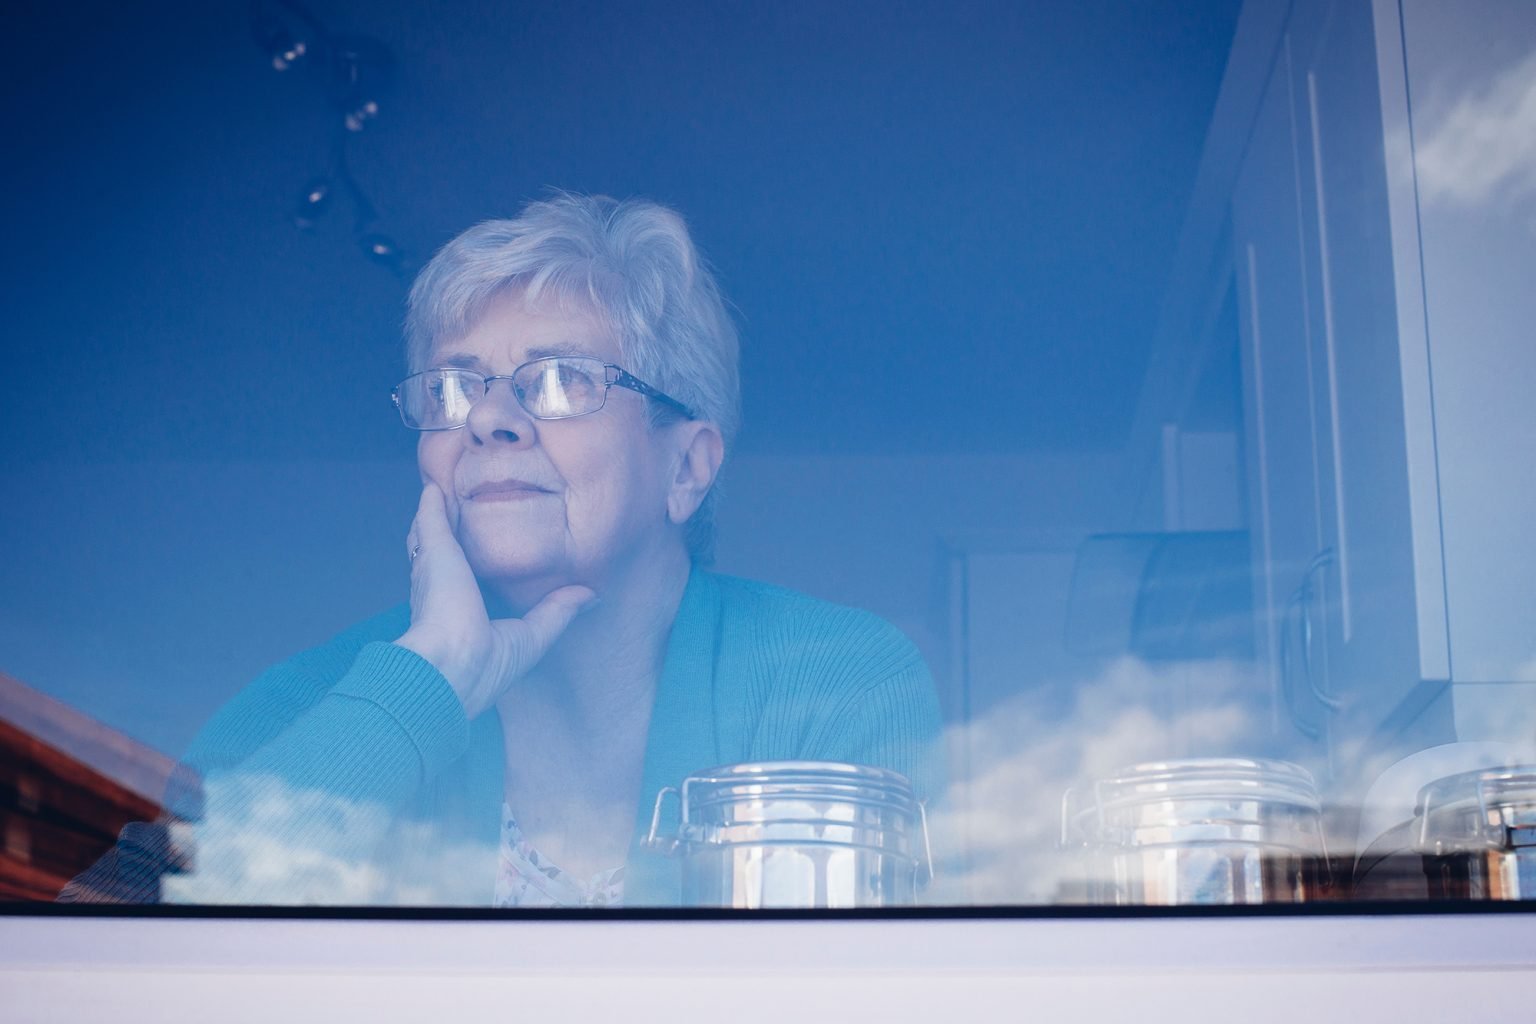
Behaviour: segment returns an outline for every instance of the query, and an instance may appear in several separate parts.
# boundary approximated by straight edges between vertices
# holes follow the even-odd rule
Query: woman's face
[[[611,388],[603,410],[564,420],[534,420],[518,403],[509,381],[499,379],[472,408],[464,428],[420,434],[417,459],[424,480],[436,483],[445,495],[450,520],[471,567],[480,579],[513,600],[533,601],[557,585],[577,582],[598,588],[617,571],[668,541],[667,483],[672,462],[667,449],[668,432],[649,427],[645,397],[621,388]],[[435,347],[428,365],[470,368],[486,375],[508,374],[525,362],[547,355],[583,355],[622,365],[622,354],[614,333],[598,317],[561,310],[556,303],[527,306],[520,292],[497,300],[466,336]]]

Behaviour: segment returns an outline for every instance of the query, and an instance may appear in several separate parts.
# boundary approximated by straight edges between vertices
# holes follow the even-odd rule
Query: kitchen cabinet
[[[1313,696],[1297,692],[1300,679],[1292,652],[1298,595],[1323,544],[1318,511],[1318,471],[1315,440],[1316,422],[1310,402],[1315,376],[1307,334],[1307,282],[1303,275],[1302,236],[1298,213],[1298,182],[1290,68],[1282,48],[1262,95],[1247,152],[1233,190],[1232,215],[1250,481],[1249,509],[1255,571],[1256,649],[1268,674],[1277,730],[1300,745],[1323,737],[1328,720],[1302,702]]]
[[[1527,0],[1471,0],[1453,5],[1434,0],[1402,0],[1402,35],[1409,90],[1423,289],[1422,313],[1431,353],[1435,447],[1440,496],[1451,675],[1459,696],[1467,686],[1510,687],[1507,711],[1523,715],[1527,738],[1536,738],[1529,711],[1536,705],[1536,562],[1531,521],[1536,504],[1536,341],[1531,332],[1536,320],[1536,146],[1536,123],[1536,7]]]
[[[1296,0],[1273,43],[1273,56],[1231,191],[1232,264],[1239,302],[1257,649],[1270,683],[1276,732],[1293,740],[1300,760],[1324,759],[1339,782],[1434,742],[1494,737],[1501,719],[1517,730],[1536,669],[1536,539],[1509,510],[1536,503],[1536,418],[1526,401],[1536,383],[1536,348],[1517,319],[1487,313],[1531,304],[1509,273],[1510,260],[1531,266],[1536,233],[1476,210],[1446,210],[1424,187],[1454,192],[1459,182],[1437,183],[1427,163],[1443,120],[1482,102],[1496,113],[1536,90],[1536,8],[1500,0],[1449,8],[1416,0]],[[1526,43],[1501,64],[1487,62],[1489,24]],[[1469,708],[1478,695],[1477,726],[1457,704],[1458,684]],[[1490,220],[1482,233],[1466,231],[1469,216]],[[1489,693],[1511,713],[1486,714]],[[1510,176],[1536,193],[1536,175]],[[1438,105],[1419,101],[1439,89]]]

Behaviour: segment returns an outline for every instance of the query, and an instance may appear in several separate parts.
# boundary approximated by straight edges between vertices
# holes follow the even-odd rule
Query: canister
[[[853,908],[910,905],[931,871],[926,815],[908,780],[897,772],[870,766],[818,761],[778,761],[727,765],[691,774],[677,787],[666,787],[657,794],[647,845],[681,858],[682,904],[696,907],[763,908]],[[663,811],[669,797],[677,799],[679,822],[675,836],[661,835]]]
[[[1090,902],[1118,905],[1230,905],[1303,902],[1318,896],[1329,879],[1319,797],[1313,777],[1300,765],[1276,760],[1240,758],[1200,758],[1133,764],[1066,793],[1062,804],[1062,844],[1082,857]]]
[[[1512,767],[1465,772],[1439,779],[1421,788],[1415,811],[1418,852],[1423,856],[1430,897],[1446,899],[1527,900],[1536,898],[1536,765],[1525,764]]]

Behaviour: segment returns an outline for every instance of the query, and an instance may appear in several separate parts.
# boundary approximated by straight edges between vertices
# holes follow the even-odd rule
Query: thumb
[[[547,595],[519,619],[496,619],[492,624],[499,632],[519,634],[512,637],[522,648],[522,670],[526,670],[541,658],[565,630],[579,612],[596,600],[596,593],[585,586],[572,585],[559,588]]]

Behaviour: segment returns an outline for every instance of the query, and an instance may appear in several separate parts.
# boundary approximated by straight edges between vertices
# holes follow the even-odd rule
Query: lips
[[[552,491],[529,482],[516,479],[506,479],[480,483],[469,490],[466,496],[466,500],[480,502],[518,500],[552,494]]]

